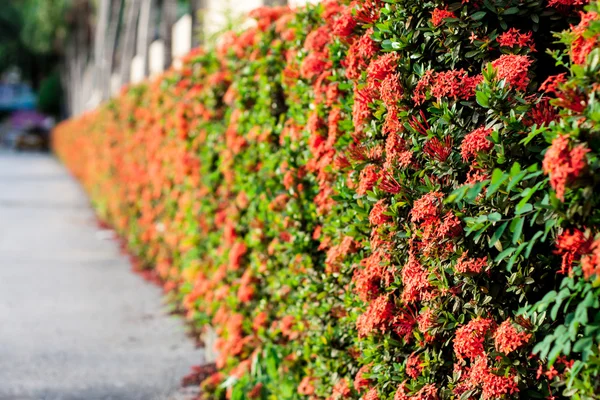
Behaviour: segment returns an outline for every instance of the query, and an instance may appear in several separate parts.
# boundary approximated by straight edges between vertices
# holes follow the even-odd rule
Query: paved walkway
[[[203,355],[184,334],[183,324],[179,318],[168,316],[162,303],[160,289],[149,284],[131,272],[126,258],[119,253],[118,245],[97,229],[92,211],[79,187],[58,162],[48,155],[7,153],[0,150],[0,400],[157,400],[185,398],[178,389],[181,377],[188,373],[190,366],[202,363]]]

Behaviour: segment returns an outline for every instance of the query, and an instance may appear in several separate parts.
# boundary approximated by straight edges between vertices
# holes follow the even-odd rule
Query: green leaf
[[[476,94],[476,100],[479,105],[485,108],[488,108],[489,104],[489,96],[485,93],[481,91],[477,91]]]
[[[509,247],[500,253],[494,260],[496,262],[498,262],[502,260],[510,255],[515,252],[516,248],[514,247]]]
[[[512,223],[511,226],[513,229],[512,243],[512,244],[516,244],[521,237],[521,235],[525,219],[518,217],[512,221],[516,221],[513,228]]]
[[[491,182],[487,189],[486,198],[490,198],[509,177],[509,176],[499,169],[497,168],[492,172]]]
[[[506,221],[498,227],[494,233],[491,237],[488,244],[490,248],[495,246],[498,241],[507,227],[510,221]]]
[[[471,15],[471,17],[472,19],[477,21],[480,20],[485,17],[486,13],[485,11],[478,11]]]
[[[503,15],[510,15],[515,14],[519,12],[519,8],[517,7],[513,7],[506,9],[503,13]]]
[[[520,215],[528,212],[532,210],[533,210],[533,205],[530,203],[525,203],[516,207],[515,213],[516,215]]]
[[[524,256],[525,258],[529,258],[529,256],[538,238],[539,239],[543,234],[543,232],[541,231],[537,231],[530,241],[525,251]]]

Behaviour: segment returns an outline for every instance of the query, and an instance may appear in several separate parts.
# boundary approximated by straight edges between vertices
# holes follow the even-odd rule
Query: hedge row
[[[122,236],[142,267],[153,271],[194,327],[212,325],[217,330],[218,371],[202,383],[207,398],[324,399],[402,400],[532,398],[600,399],[600,238],[600,173],[600,107],[596,98],[600,80],[600,28],[595,5],[584,7],[584,0],[465,0],[461,3],[415,0],[328,1],[302,9],[264,8],[253,11],[254,26],[223,35],[215,49],[192,51],[180,71],[169,71],[157,80],[130,88],[98,110],[60,125],[54,134],[56,152],[83,183],[101,216]]]

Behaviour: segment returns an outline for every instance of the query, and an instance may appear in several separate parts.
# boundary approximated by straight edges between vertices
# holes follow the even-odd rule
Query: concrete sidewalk
[[[49,155],[0,153],[0,400],[42,399],[81,400],[156,400],[185,398],[179,388],[180,379],[189,372],[190,366],[203,363],[203,355],[185,335],[182,320],[167,315],[161,300],[161,291],[132,273],[126,257],[121,255],[116,243],[98,231],[93,214],[81,189],[56,160]]]

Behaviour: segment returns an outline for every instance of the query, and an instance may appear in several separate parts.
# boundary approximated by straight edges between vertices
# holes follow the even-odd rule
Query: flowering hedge
[[[55,151],[83,183],[101,216],[121,234],[139,265],[159,278],[169,296],[195,327],[211,324],[219,334],[217,371],[202,383],[207,398],[331,399],[400,400],[531,398],[600,398],[600,368],[600,204],[599,188],[600,110],[596,97],[600,79],[600,29],[595,6],[584,11],[583,0],[473,0],[460,3],[381,0],[329,1],[302,9],[264,8],[251,13],[255,26],[223,35],[215,49],[192,51],[180,71],[169,71],[156,80],[124,90],[122,95],[95,111],[60,125],[54,133]]]

